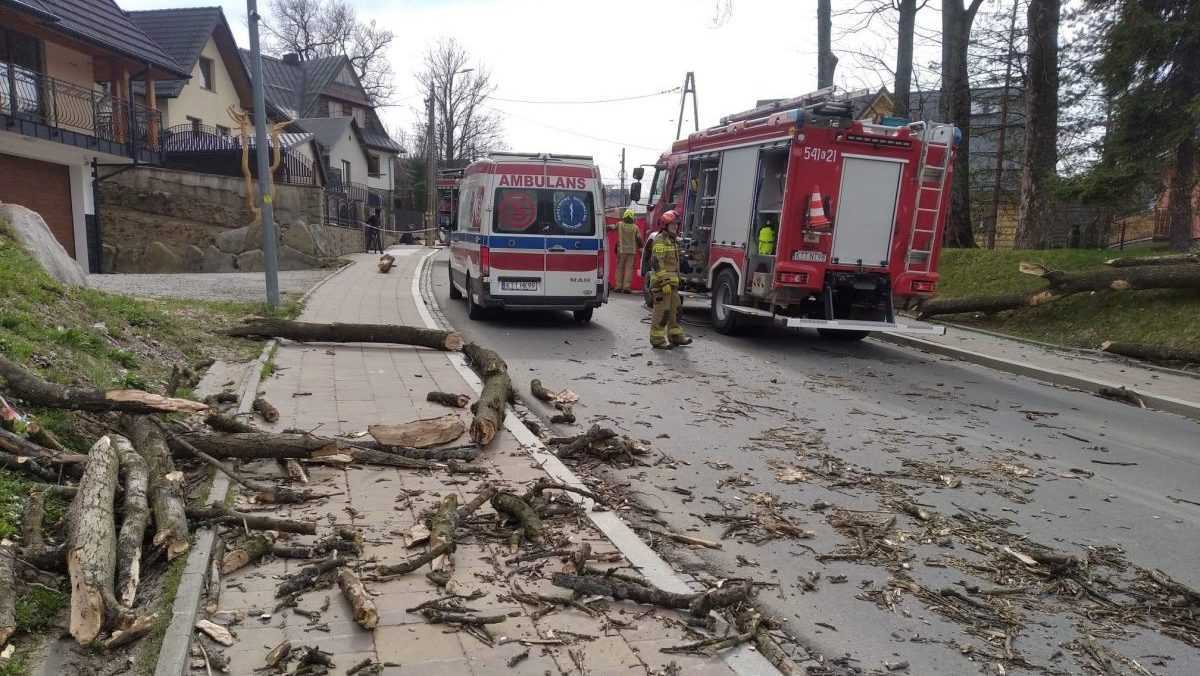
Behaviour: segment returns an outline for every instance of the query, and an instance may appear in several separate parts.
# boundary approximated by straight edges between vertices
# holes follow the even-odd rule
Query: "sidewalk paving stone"
[[[395,665],[384,668],[383,674],[424,674],[472,676],[579,673],[572,652],[590,674],[663,673],[672,662],[689,673],[734,673],[721,660],[660,654],[659,648],[691,640],[682,630],[654,616],[671,612],[660,610],[640,618],[650,608],[609,601],[594,618],[573,609],[559,609],[532,620],[536,608],[517,603],[510,595],[515,591],[561,595],[568,593],[551,585],[548,578],[566,564],[553,557],[530,563],[525,574],[509,576],[514,566],[505,563],[513,551],[508,543],[466,539],[456,551],[451,585],[485,592],[467,604],[482,614],[513,614],[488,630],[497,642],[492,646],[451,626],[427,624],[421,615],[406,610],[445,594],[425,578],[426,568],[382,582],[369,580],[369,564],[361,570],[380,613],[380,625],[372,632],[359,627],[336,585],[300,595],[298,607],[312,611],[328,605],[315,623],[286,607],[277,612],[274,591],[279,579],[305,565],[306,561],[267,560],[224,578],[219,608],[247,610],[245,621],[233,628],[241,640],[226,652],[233,659],[232,673],[248,673],[261,666],[266,652],[283,639],[332,651],[338,674],[366,658]],[[263,381],[264,396],[279,408],[282,416],[276,424],[255,423],[267,429],[299,428],[326,435],[363,433],[373,423],[399,423],[418,418],[456,414],[469,423],[470,413],[425,402],[425,394],[433,389],[474,394],[445,354],[413,346],[297,344],[283,342],[275,353],[275,376]],[[394,564],[425,550],[405,547],[404,534],[431,508],[451,492],[466,503],[486,480],[514,493],[545,474],[507,430],[503,430],[473,465],[488,468],[487,478],[379,467],[308,465],[311,489],[339,494],[308,504],[287,506],[269,513],[317,523],[319,527],[354,524],[366,542],[361,560]],[[310,298],[301,321],[423,324],[410,290],[424,250],[403,248],[390,275],[379,275],[370,256],[355,256],[355,264],[325,284]],[[575,543],[587,541],[598,554],[618,551],[588,523],[560,523],[554,525]],[[245,471],[261,478],[284,476],[274,461],[244,464]],[[511,640],[561,638],[564,645],[499,644],[503,637]],[[619,630],[605,619],[605,613],[623,622],[637,622],[638,629]],[[489,504],[474,515],[485,523],[495,516]],[[295,545],[313,541],[311,537],[291,536],[280,539]],[[239,496],[239,509],[260,509]],[[510,668],[508,660],[527,652],[528,656]],[[623,560],[598,566],[629,565]],[[257,615],[271,616],[264,624]]]

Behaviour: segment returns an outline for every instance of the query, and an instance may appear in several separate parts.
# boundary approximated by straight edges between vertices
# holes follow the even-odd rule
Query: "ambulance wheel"
[[[452,268],[448,263],[449,279],[449,298],[453,300],[458,300],[463,298],[463,294],[458,289],[455,285]]]
[[[871,332],[867,331],[839,330],[833,329],[817,329],[820,336],[830,340],[845,342],[853,342],[860,341],[869,336]]]
[[[721,334],[730,335],[737,333],[742,326],[741,317],[735,312],[729,309],[727,306],[735,304],[738,296],[736,278],[732,270],[724,270],[718,276],[711,295],[710,316],[715,329]]]
[[[584,324],[591,322],[595,308],[589,308],[579,310],[574,310],[573,315],[574,319],[577,323]]]
[[[472,287],[469,275],[466,279],[466,293],[467,315],[470,320],[483,320],[485,309],[475,302],[475,293]]]

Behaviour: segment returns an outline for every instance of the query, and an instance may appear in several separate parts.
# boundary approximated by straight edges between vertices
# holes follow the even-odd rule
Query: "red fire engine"
[[[944,328],[898,317],[894,309],[912,299],[933,294],[938,280],[937,265],[949,202],[949,189],[957,131],[952,125],[917,122],[890,127],[853,120],[848,101],[815,102],[803,97],[760,107],[721,119],[721,124],[678,141],[658,161],[647,202],[648,221],[653,232],[662,213],[672,208],[684,219],[681,236],[683,288],[709,294],[713,325],[724,334],[756,321],[772,320],[787,326],[814,328],[828,337],[859,340],[873,331],[940,334]],[[634,200],[641,196],[641,169],[634,171]]]
[[[443,230],[454,230],[456,225],[459,200],[459,185],[463,177],[464,169],[444,169],[439,171],[435,183],[437,195],[437,226]]]

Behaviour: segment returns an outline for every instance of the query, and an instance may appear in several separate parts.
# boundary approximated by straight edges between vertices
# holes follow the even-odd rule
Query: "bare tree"
[[[470,55],[455,39],[441,39],[427,51],[422,70],[416,76],[418,81],[433,98],[435,110],[435,131],[437,152],[443,160],[473,159],[499,147],[502,142],[502,126],[500,117],[486,107],[486,102],[495,89],[488,71],[482,64],[470,65]],[[417,126],[423,136],[425,123],[421,122]]]
[[[831,47],[832,21],[831,0],[818,0],[817,7],[818,39],[818,88],[824,88],[832,85],[838,59],[833,53]]]
[[[962,131],[955,161],[950,204],[951,208],[946,229],[946,244],[950,246],[970,248],[975,246],[970,207],[970,139],[971,93],[968,66],[968,50],[973,22],[983,0],[971,0],[964,7],[963,0],[942,0],[942,80],[941,111],[943,119],[956,125]]]
[[[350,62],[369,100],[375,105],[385,104],[392,96],[392,71],[386,53],[394,38],[393,32],[378,26],[375,21],[359,21],[353,8],[346,0],[270,0],[270,17],[264,19],[263,26],[266,31],[265,51],[276,56],[293,52],[303,61],[334,56],[345,56]]]
[[[1025,92],[1026,109],[1024,154],[1025,158],[1015,244],[1019,248],[1034,248],[1043,245],[1043,233],[1051,214],[1052,193],[1058,159],[1059,66],[1058,57],[1058,32],[1060,17],[1060,0],[1030,0],[1027,17],[1029,53]]]
[[[928,0],[860,0],[854,7],[835,13],[839,17],[852,17],[856,22],[846,30],[845,34],[853,34],[869,28],[876,18],[883,17],[890,30],[896,33],[895,64],[886,66],[886,71],[892,75],[893,115],[907,118],[910,114],[914,64],[914,44],[917,13],[928,4]],[[894,14],[896,19],[894,23],[889,18]]]

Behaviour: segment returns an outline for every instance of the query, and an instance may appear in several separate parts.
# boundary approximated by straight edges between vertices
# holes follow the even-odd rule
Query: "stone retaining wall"
[[[253,218],[245,202],[245,182],[240,178],[160,168],[140,167],[119,173],[98,184],[105,272],[140,273],[261,271],[262,267],[261,225],[245,226]],[[323,226],[324,195],[320,188],[280,185],[275,187],[274,212],[280,231],[279,248],[280,270],[319,268],[323,259],[365,250],[361,230]]]

